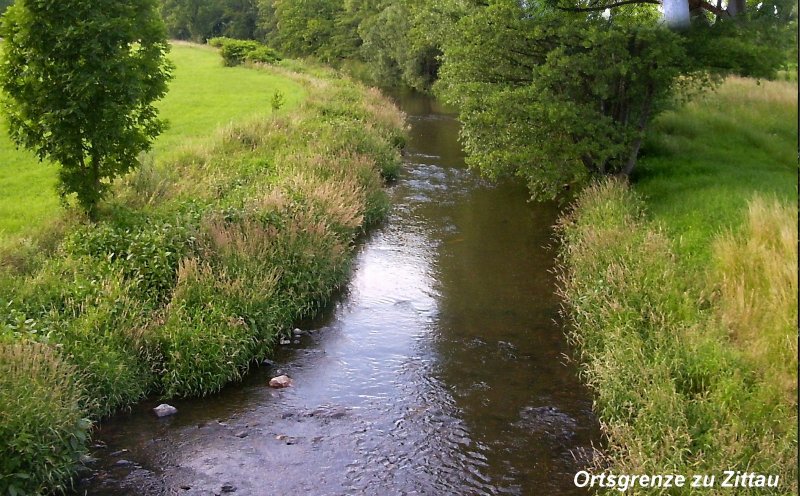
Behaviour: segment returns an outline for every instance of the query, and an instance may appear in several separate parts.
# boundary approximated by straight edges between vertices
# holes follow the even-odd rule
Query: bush
[[[273,64],[280,61],[281,58],[278,52],[267,46],[261,46],[249,52],[245,56],[245,60],[252,63]]]
[[[228,37],[214,37],[207,40],[207,44],[213,47],[218,48],[222,48],[222,46],[231,41],[238,41]]]
[[[233,66],[240,65],[246,58],[248,54],[256,50],[261,46],[258,42],[250,40],[238,40],[228,39],[222,43],[221,52],[225,66]]]
[[[190,214],[166,220],[151,218],[129,221],[127,225],[104,224],[97,226],[83,227],[75,230],[69,235],[65,243],[65,251],[75,257],[91,257],[99,261],[109,262],[121,271],[126,279],[130,280],[144,298],[159,301],[163,300],[175,285],[175,276],[179,261],[193,251],[196,237],[196,214]],[[125,212],[124,216],[138,217],[133,213]]]
[[[80,456],[85,452],[85,444],[91,424],[84,416],[82,405],[85,400],[76,369],[67,363],[50,347],[43,344],[27,342],[14,344],[0,344],[0,495],[37,494],[66,489]]]

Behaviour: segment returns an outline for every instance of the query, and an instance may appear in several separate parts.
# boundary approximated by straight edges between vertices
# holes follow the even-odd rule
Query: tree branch
[[[658,5],[662,3],[657,0],[622,0],[610,4],[588,7],[565,7],[557,6],[556,8],[563,11],[574,12],[581,12],[602,11],[609,9],[631,4],[653,4]]]

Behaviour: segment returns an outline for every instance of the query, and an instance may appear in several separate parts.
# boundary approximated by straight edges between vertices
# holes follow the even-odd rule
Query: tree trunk
[[[727,12],[731,17],[735,17],[744,13],[745,12],[746,4],[745,0],[728,0]]]
[[[91,156],[91,162],[90,179],[89,183],[91,190],[89,201],[87,208],[87,213],[90,220],[91,221],[96,223],[98,214],[97,209],[98,202],[100,195],[101,186],[100,169],[100,158],[92,147]]]
[[[662,9],[663,7],[663,18],[666,25],[673,30],[680,30],[687,29],[690,24],[690,12],[688,0],[663,0]]]
[[[627,163],[619,173],[617,177],[628,178],[633,171],[637,163],[638,156],[644,137],[644,132],[650,119],[653,103],[653,96],[654,90],[651,84],[648,88],[643,105],[637,128],[639,134],[632,144]]]

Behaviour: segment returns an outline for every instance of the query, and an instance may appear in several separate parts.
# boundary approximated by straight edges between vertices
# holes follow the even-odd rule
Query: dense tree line
[[[421,0],[161,0],[161,10],[169,33],[172,38],[201,42],[221,36],[262,41],[288,55],[299,57],[312,56],[324,62],[335,64],[345,60],[366,62],[373,78],[385,84],[395,84],[401,82],[419,89],[428,89],[435,79],[439,65],[439,43],[431,39],[427,30],[430,11]]]
[[[795,0],[730,0],[713,4],[705,0],[378,0],[164,0],[163,12],[172,36],[200,40],[217,35],[258,39],[290,56],[312,56],[334,65],[343,60],[363,62],[374,81],[386,85],[401,83],[422,90],[432,90],[458,108],[463,125],[462,138],[470,163],[491,176],[514,174],[526,179],[534,196],[555,196],[562,187],[599,175],[629,175],[634,170],[645,133],[652,119],[678,97],[711,88],[727,72],[769,78],[788,58],[797,10]]]

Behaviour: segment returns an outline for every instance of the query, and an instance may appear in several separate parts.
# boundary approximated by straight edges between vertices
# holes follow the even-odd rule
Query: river
[[[545,495],[587,494],[573,486],[573,475],[587,464],[593,447],[600,443],[599,427],[591,411],[591,395],[579,381],[559,320],[553,268],[555,252],[552,227],[558,211],[554,205],[528,204],[525,188],[513,182],[492,185],[466,169],[457,139],[458,122],[428,97],[407,93],[396,100],[409,117],[411,132],[400,179],[390,190],[394,208],[388,220],[359,245],[350,284],[322,316],[301,326],[309,332],[298,345],[280,347],[273,365],[254,368],[245,380],[211,397],[170,402],[180,410],[176,416],[158,420],[151,412],[158,399],[148,400],[104,422],[95,436],[96,469],[77,486],[80,494],[113,495],[209,494],[268,495],[540,494]],[[291,376],[295,386],[281,391],[267,388],[269,378],[280,373]]]

